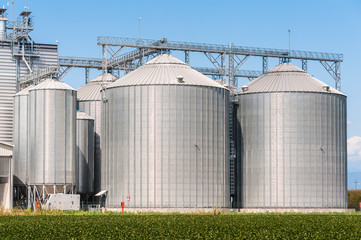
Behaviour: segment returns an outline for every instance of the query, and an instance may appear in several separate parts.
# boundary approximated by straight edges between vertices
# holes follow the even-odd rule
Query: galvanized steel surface
[[[48,79],[35,87],[29,91],[29,115],[30,131],[29,140],[30,144],[29,175],[29,183],[35,185],[72,184],[76,184],[75,172],[76,174],[76,153],[75,149],[76,145],[76,91],[72,89],[68,86],[54,79]],[[47,88],[51,85],[57,88]]]
[[[0,142],[0,156],[9,157],[13,156],[13,148],[14,146],[10,144],[2,142]]]
[[[302,92],[282,91],[259,93],[243,93],[236,96],[239,103],[237,114],[236,134],[237,138],[237,193],[235,207],[252,208],[347,208],[347,155],[346,116],[346,98],[343,94],[327,92],[314,92],[311,87],[309,93],[305,87]],[[280,80],[285,80],[283,73],[277,73]],[[267,84],[264,79],[259,83]]]
[[[14,185],[26,185],[28,178],[28,158],[29,144],[28,140],[29,132],[29,118],[28,114],[29,104],[28,102],[29,90],[35,86],[30,84],[30,86],[19,92],[14,96],[14,123],[13,127],[14,155],[13,173],[14,177]]]
[[[0,16],[0,41],[5,40],[6,40],[7,36],[6,31],[6,22],[2,16]]]
[[[94,140],[94,147],[95,151],[94,156],[94,192],[97,193],[101,190],[100,184],[101,180],[101,147],[100,143],[101,127],[101,101],[102,97],[101,92],[102,89],[107,86],[114,81],[118,77],[108,73],[99,76],[92,80],[88,83],[78,89],[77,95],[78,103],[78,109],[81,110],[94,119],[94,129],[95,133]]]
[[[77,145],[76,149],[77,153],[77,159],[76,166],[77,170],[76,192],[81,193],[93,193],[94,189],[94,119],[90,117],[83,112],[77,112]]]
[[[101,90],[113,82],[117,79],[119,79],[117,77],[109,73],[105,73],[101,75],[92,80],[78,89],[78,93],[77,95],[78,101],[99,101],[102,99]]]
[[[223,88],[213,87],[187,86],[181,85],[132,86],[106,89],[107,101],[103,101],[102,112],[102,190],[108,190],[106,201],[107,207],[120,207],[121,202],[125,201],[127,207],[151,208],[170,208],[181,207],[193,208],[230,207],[229,176],[229,150],[228,127],[229,91]]]
[[[100,142],[101,128],[101,101],[79,101],[78,104],[78,109],[83,111],[88,115],[94,118],[94,192],[96,193],[100,191],[101,191],[101,186],[100,188],[101,180],[101,146]]]
[[[1,42],[0,47],[0,141],[11,143],[13,142],[12,136],[13,132],[13,97],[16,92],[16,72],[19,71],[20,75],[30,73],[27,67],[23,61],[20,61],[19,69],[16,68],[16,61],[12,59],[10,42]],[[33,70],[51,65],[57,65],[57,45],[34,44],[34,48],[38,57],[33,59],[32,64]]]

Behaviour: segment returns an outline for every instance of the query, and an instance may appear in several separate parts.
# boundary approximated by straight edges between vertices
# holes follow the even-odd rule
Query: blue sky
[[[164,37],[174,41],[202,42],[206,43],[225,44],[232,42],[236,45],[276,48],[288,48],[288,29],[291,29],[291,49],[343,53],[344,61],[341,66],[342,70],[342,91],[348,95],[348,131],[349,153],[349,171],[361,171],[361,82],[360,78],[361,58],[361,1],[357,0],[340,1],[332,0],[287,0],[263,1],[259,0],[247,1],[184,1],[129,1],[109,0],[105,1],[61,0],[43,1],[15,0],[15,16],[26,6],[30,6],[35,22],[36,29],[31,35],[34,40],[41,43],[54,43],[59,40],[59,56],[101,57],[101,48],[96,45],[96,36],[109,36],[138,37],[138,17],[141,17],[141,38],[160,39]],[[319,62],[310,62],[308,68],[309,73],[321,80],[333,86],[335,82]],[[76,89],[84,83],[84,70],[70,70],[64,81]],[[199,55],[191,55],[191,66],[210,66],[209,60]],[[255,58],[246,62],[243,69],[261,70],[261,59]],[[96,77],[100,73],[92,69],[90,77]],[[277,64],[278,60],[270,61],[270,68]],[[292,62],[300,67],[300,60]],[[7,2],[0,0],[0,4],[6,6]],[[240,84],[246,83],[247,79],[241,79]],[[10,6],[9,17],[11,18],[12,12]]]

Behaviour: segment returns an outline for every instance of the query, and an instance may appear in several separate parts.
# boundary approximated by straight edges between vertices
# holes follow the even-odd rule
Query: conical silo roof
[[[30,89],[29,91],[38,90],[54,89],[61,90],[74,90],[75,92],[75,89],[74,89],[65,83],[62,82],[54,78],[49,78]]]
[[[264,74],[241,88],[238,92],[240,94],[262,93],[271,92],[309,92],[330,93],[344,95],[344,94],[325,83],[312,76],[303,70],[290,63],[281,63]]]
[[[140,67],[116,81],[108,86],[108,88],[122,87],[126,86],[145,85],[184,85],[205,86],[221,88],[225,88],[223,86],[190,67],[190,66],[178,59],[168,54],[162,54],[157,57],[151,60],[144,65]]]
[[[29,94],[29,90],[36,86],[37,85],[29,85],[29,86],[15,94],[14,96],[22,96],[27,95]]]
[[[81,110],[77,110],[77,119],[80,120],[93,120],[95,119],[91,117],[82,111]]]
[[[105,73],[101,75],[100,75],[86,84],[81,87],[77,90],[77,97],[79,101],[90,101],[95,100],[93,101],[101,100],[101,90],[103,89],[102,84],[105,87],[115,81],[115,80],[119,78],[110,73]]]

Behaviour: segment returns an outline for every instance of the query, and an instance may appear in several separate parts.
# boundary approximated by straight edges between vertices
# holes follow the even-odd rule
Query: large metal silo
[[[240,103],[237,112],[237,172],[237,190],[236,207],[251,208],[347,208],[347,168],[346,103],[346,96],[342,93],[313,77],[304,71],[289,63],[282,63],[242,88],[236,97]]]
[[[77,92],[78,105],[78,109],[81,110],[94,119],[94,128],[95,134],[94,141],[95,139],[94,148],[95,151],[94,156],[94,192],[97,193],[102,189],[100,189],[101,173],[101,146],[100,142],[101,126],[101,102],[102,98],[101,91],[107,86],[119,78],[109,73],[104,73],[78,89]]]
[[[90,194],[94,192],[94,119],[87,115],[82,111],[78,110],[77,115],[77,137],[76,135],[77,143],[76,150],[77,154],[76,165],[77,170],[76,183],[76,192],[83,194]]]
[[[29,119],[28,114],[29,104],[28,102],[29,90],[35,86],[31,85],[14,95],[14,123],[13,127],[14,155],[13,174],[14,178],[14,186],[25,186],[27,182],[28,174],[28,159],[29,143],[28,139],[29,133]]]
[[[125,202],[127,207],[138,208],[193,208],[230,207],[230,198],[229,139],[228,129],[229,113],[229,91],[219,84],[196,71],[181,61],[167,54],[163,54],[155,58],[144,65],[113,83],[105,90],[102,103],[102,190],[107,191],[106,200],[106,207],[120,207],[121,202]]]
[[[29,153],[29,185],[34,186],[34,192],[45,197],[47,193],[62,192],[66,193],[72,191],[76,181],[76,91],[69,86],[55,79],[47,79],[34,87],[29,92],[29,124],[30,128],[29,141],[30,152]]]

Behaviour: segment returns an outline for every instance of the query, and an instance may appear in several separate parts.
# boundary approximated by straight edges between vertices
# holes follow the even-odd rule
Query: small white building
[[[12,170],[13,164],[12,158],[13,152],[13,145],[7,143],[1,142],[0,143],[0,207],[4,207],[6,209],[12,208],[13,203],[12,199],[13,179],[13,174]]]

